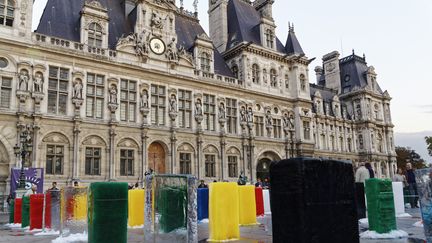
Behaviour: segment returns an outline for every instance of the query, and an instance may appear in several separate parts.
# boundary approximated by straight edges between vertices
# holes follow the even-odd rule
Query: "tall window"
[[[227,117],[227,129],[228,133],[235,134],[237,133],[237,100],[228,98],[226,100],[226,105],[227,113],[226,111]]]
[[[254,119],[255,131],[255,135],[258,136],[264,136],[264,117],[260,116],[255,116]]]
[[[273,130],[274,138],[281,138],[282,136],[281,130],[282,132],[281,125],[281,119],[273,119]]]
[[[277,73],[275,69],[271,69],[270,72],[270,81],[271,87],[277,87]]]
[[[348,144],[348,152],[352,152],[352,142],[351,138],[348,138],[347,142]]]
[[[267,47],[272,48],[273,50],[274,46],[274,35],[272,30],[268,29],[266,32],[265,36],[266,38]]]
[[[12,78],[2,77],[1,76],[0,91],[0,107],[5,108],[9,108],[10,106],[11,97],[12,87]]]
[[[189,153],[180,153],[180,174],[191,174],[191,154]]]
[[[104,86],[104,77],[105,76],[88,73],[87,76],[87,84],[86,107],[86,115],[87,117],[96,118],[102,119],[103,117],[104,91],[105,87]]]
[[[101,153],[101,149],[99,148],[86,148],[85,157],[85,174],[88,175],[100,175],[100,171]]]
[[[238,160],[237,162],[238,157],[236,156],[228,156],[228,173],[230,178],[236,178],[238,175]]]
[[[260,73],[259,66],[257,64],[253,64],[252,67],[252,82],[258,84],[260,83]]]
[[[62,175],[63,173],[64,152],[64,146],[56,145],[48,145],[47,147],[46,162],[46,174],[53,175]]]
[[[216,117],[215,108],[215,96],[206,94],[204,94],[204,129],[210,131],[215,131],[215,126],[216,120],[215,122]]]
[[[306,91],[306,80],[305,75],[301,74],[300,77],[300,83],[301,89],[302,91]]]
[[[166,101],[166,97],[165,86],[153,85],[151,87],[151,110],[152,124],[157,125],[165,125],[165,121]]]
[[[332,151],[335,150],[335,138],[332,134],[330,137],[330,148],[328,148]]]
[[[95,23],[91,23],[89,26],[88,35],[88,45],[94,47],[101,48],[102,46],[102,37],[103,33],[102,32],[102,28],[99,24]]]
[[[211,60],[210,59],[210,55],[208,53],[204,52],[203,52],[200,57],[201,69],[201,71],[206,72],[210,72],[210,64]]]
[[[239,70],[237,66],[235,64],[232,68],[232,71],[234,75],[234,77],[238,79],[239,77]]]
[[[67,110],[66,108],[67,106],[68,91],[69,81],[69,69],[60,68],[58,67],[50,66],[49,69],[48,93],[48,112],[54,114],[65,115]]]
[[[179,102],[179,126],[182,128],[191,128],[192,112],[192,96],[191,91],[179,90],[178,94]]]
[[[137,93],[136,89],[137,89],[136,81],[134,81],[122,79],[121,82],[120,108],[120,115],[121,121],[134,122],[136,121],[136,113]]]
[[[340,151],[343,151],[344,149],[344,141],[343,137],[340,137],[339,140],[339,147]]]
[[[310,131],[310,122],[306,121],[303,122],[303,127],[304,139],[306,140],[310,140],[311,136]]]
[[[10,26],[11,27],[13,26],[14,16],[14,10],[15,10],[14,6],[15,2],[12,0],[0,0],[0,25]]]
[[[288,89],[290,88],[289,81],[289,75],[285,75],[285,88]]]
[[[215,155],[205,155],[205,176],[208,177],[216,177],[216,168],[215,159]]]
[[[123,176],[133,176],[134,174],[134,150],[121,150],[120,153],[120,175]]]

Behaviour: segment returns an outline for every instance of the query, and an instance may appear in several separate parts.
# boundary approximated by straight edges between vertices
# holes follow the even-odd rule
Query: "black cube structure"
[[[351,164],[346,162],[320,159],[304,158],[296,158],[272,163],[270,167],[270,177],[271,189],[270,193],[273,231],[273,243],[320,243],[324,242],[341,243],[354,243],[359,242],[359,238],[353,169]]]
[[[356,196],[357,214],[357,218],[360,219],[366,218],[366,209],[365,194],[365,190],[364,183],[360,183],[355,183]]]

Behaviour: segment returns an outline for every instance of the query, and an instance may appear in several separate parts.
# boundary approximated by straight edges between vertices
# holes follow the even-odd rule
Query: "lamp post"
[[[26,182],[24,173],[24,169],[26,158],[26,157],[32,153],[33,149],[31,138],[30,134],[29,127],[27,127],[22,131],[20,135],[20,141],[19,139],[20,144],[16,144],[14,148],[14,152],[17,157],[21,156],[21,169],[20,173],[18,190],[25,190],[25,182]]]

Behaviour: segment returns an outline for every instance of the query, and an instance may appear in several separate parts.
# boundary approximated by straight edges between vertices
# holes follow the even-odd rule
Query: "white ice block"
[[[263,190],[264,204],[264,212],[267,213],[271,213],[270,203],[270,199],[269,190]]]
[[[403,188],[403,183],[401,182],[393,182],[392,185],[394,197],[395,212],[396,216],[401,215],[405,213],[404,201]]]

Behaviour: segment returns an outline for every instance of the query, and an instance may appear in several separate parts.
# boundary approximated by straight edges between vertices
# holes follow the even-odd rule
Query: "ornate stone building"
[[[34,149],[25,166],[45,168],[46,185],[55,180],[61,184],[76,180],[86,183],[93,181],[112,180],[132,182],[141,181],[146,170],[153,169],[158,173],[174,173],[193,174],[206,180],[236,180],[242,170],[251,179],[267,177],[269,161],[298,156],[307,156],[349,160],[355,163],[362,161],[372,161],[378,176],[390,176],[395,168],[395,155],[388,93],[380,89],[373,66],[367,66],[365,59],[354,54],[341,59],[336,51],[323,57],[323,67],[316,67],[317,84],[310,84],[308,66],[313,61],[306,57],[291,25],[286,43],[282,43],[275,35],[276,26],[272,16],[272,1],[257,0],[252,3],[246,0],[209,0],[210,36],[200,26],[197,13],[184,10],[182,0],[177,7],[174,0],[49,0],[36,31],[31,30],[32,0],[2,0],[0,6],[0,191],[7,190],[10,180],[10,169],[22,163],[14,154],[13,148],[19,141],[18,135],[25,129],[30,129]]]

